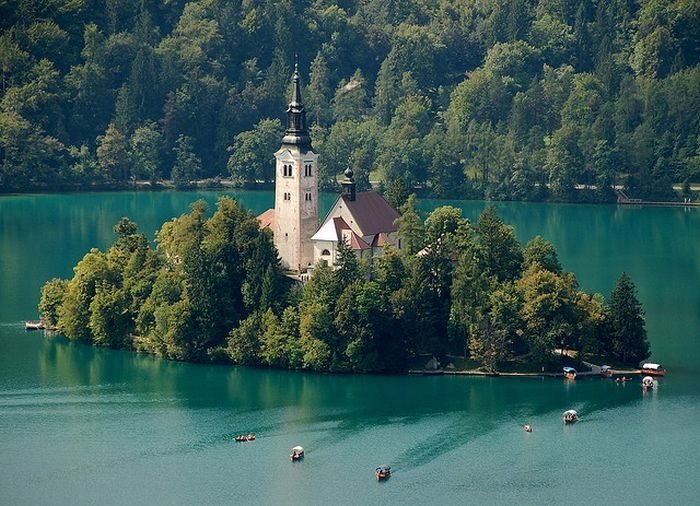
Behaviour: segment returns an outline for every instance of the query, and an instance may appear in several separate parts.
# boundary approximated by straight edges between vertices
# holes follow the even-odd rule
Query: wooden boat
[[[642,386],[643,390],[650,390],[654,388],[654,381],[653,377],[649,376],[645,376],[642,380]]]
[[[572,367],[563,367],[563,374],[566,379],[568,379],[572,380],[576,379],[577,371]]]
[[[378,481],[386,479],[390,477],[391,475],[391,467],[388,465],[380,465],[382,466],[377,466],[375,470],[375,476],[377,480]]]
[[[568,410],[563,413],[563,420],[565,424],[573,423],[577,422],[579,419],[576,411],[572,409],[573,410]]]
[[[255,435],[251,433],[252,434],[245,435],[241,435],[237,436],[234,438],[236,442],[242,442],[251,441],[255,440]]]
[[[304,448],[301,446],[296,446],[291,449],[290,454],[290,458],[292,462],[302,459],[303,459],[304,455]]]
[[[613,372],[611,367],[607,365],[603,365],[600,369],[600,375],[605,378],[612,378],[613,376]]]
[[[45,328],[45,324],[43,318],[38,321],[25,321],[25,330],[29,331],[32,330],[41,330]]]
[[[654,376],[664,376],[666,373],[665,369],[659,364],[653,363],[644,363],[641,367],[641,374],[645,375]]]

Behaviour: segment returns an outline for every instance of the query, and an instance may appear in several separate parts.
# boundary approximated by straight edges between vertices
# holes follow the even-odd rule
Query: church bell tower
[[[275,154],[276,161],[275,184],[275,210],[274,243],[279,253],[283,267],[300,273],[305,271],[313,262],[313,249],[311,238],[318,228],[318,189],[317,178],[318,156],[313,150],[306,122],[306,111],[302,102],[299,78],[298,65],[294,66],[292,99],[287,108],[286,130],[280,148]]]

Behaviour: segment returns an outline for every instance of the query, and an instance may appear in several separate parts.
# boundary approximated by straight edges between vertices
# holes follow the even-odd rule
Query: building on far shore
[[[286,128],[281,147],[275,154],[276,161],[275,180],[275,207],[264,212],[258,218],[261,228],[269,227],[273,232],[274,242],[284,268],[300,274],[308,271],[321,261],[325,261],[331,266],[335,265],[338,246],[344,240],[360,259],[368,259],[381,254],[386,246],[402,247],[395,222],[400,215],[381,195],[373,191],[357,192],[352,170],[345,170],[345,180],[341,183],[342,191],[319,227],[317,170],[318,166],[318,154],[314,152],[306,123],[306,111],[302,102],[298,66],[294,67],[292,98],[287,109]]]

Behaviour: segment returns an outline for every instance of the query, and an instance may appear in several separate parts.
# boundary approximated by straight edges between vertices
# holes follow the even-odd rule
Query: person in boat
[[[525,432],[532,432],[532,428],[530,424],[526,424],[524,427]]]

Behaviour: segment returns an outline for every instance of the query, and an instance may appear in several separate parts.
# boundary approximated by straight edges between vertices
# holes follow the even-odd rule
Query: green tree
[[[412,256],[422,249],[425,244],[425,230],[417,209],[417,198],[415,194],[411,194],[401,208],[401,215],[397,220],[398,234],[402,243],[401,252],[406,255]]]
[[[275,160],[272,155],[278,147],[282,130],[280,120],[264,119],[255,125],[253,130],[241,133],[236,136],[233,143],[228,149],[231,154],[228,160],[227,167],[234,181],[239,185],[246,183],[253,183],[258,181],[267,183],[274,180],[275,170]]]
[[[636,289],[630,277],[623,272],[618,279],[609,299],[606,309],[606,316],[612,336],[612,352],[615,358],[627,364],[637,364],[650,356],[649,344],[644,321],[644,313],[636,294]]]
[[[523,251],[523,269],[526,270],[535,264],[539,264],[543,268],[557,274],[562,274],[562,268],[557,256],[556,250],[553,245],[538,235],[529,242],[528,242]]]
[[[522,249],[514,234],[512,227],[506,225],[496,213],[495,207],[491,203],[482,213],[477,222],[476,229],[478,236],[478,253],[482,267],[485,271],[501,280],[514,280],[518,278],[521,272],[523,260]]]
[[[127,141],[123,133],[119,131],[113,123],[110,123],[103,136],[98,137],[98,146],[96,150],[98,165],[103,175],[109,179],[121,182],[126,182],[130,174],[130,166],[128,156],[128,146]]]
[[[193,150],[191,138],[185,135],[179,135],[176,146],[174,150],[176,157],[175,163],[171,171],[171,177],[176,187],[183,187],[189,184],[201,174],[202,170],[202,162]]]
[[[332,101],[333,117],[335,121],[353,120],[362,120],[368,109],[368,102],[366,88],[366,81],[360,69],[357,69],[350,79],[341,81],[339,86]]]
[[[156,124],[151,121],[135,129],[130,139],[130,158],[133,169],[133,174],[135,178],[146,178],[153,182],[157,180],[160,172],[161,159],[162,135],[158,130]]]
[[[53,327],[58,325],[60,308],[63,303],[67,289],[68,281],[61,279],[55,278],[43,284],[40,301],[38,306],[40,312],[43,317],[45,322],[48,327]]]
[[[226,353],[234,364],[247,365],[255,365],[259,363],[260,347],[259,337],[261,333],[262,321],[262,315],[257,312],[252,314],[246,319],[241,321],[239,326],[231,331],[227,339],[227,344]]]

